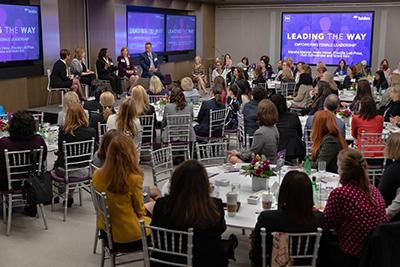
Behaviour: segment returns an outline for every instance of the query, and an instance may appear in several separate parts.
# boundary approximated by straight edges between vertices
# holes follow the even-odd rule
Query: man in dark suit
[[[140,64],[143,70],[142,75],[142,77],[146,78],[150,78],[154,75],[158,76],[162,82],[163,79],[164,81],[164,76],[159,69],[159,62],[156,54],[152,52],[151,53],[152,48],[152,44],[148,41],[145,45],[145,53],[140,54]]]
[[[56,61],[53,67],[52,72],[50,76],[50,88],[69,88],[77,93],[81,100],[87,100],[82,90],[81,85],[78,79],[69,77],[67,75],[67,62],[70,58],[70,54],[69,50],[65,49],[60,49],[60,59]]]

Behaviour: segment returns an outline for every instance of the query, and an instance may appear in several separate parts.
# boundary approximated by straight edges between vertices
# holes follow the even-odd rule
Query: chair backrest
[[[172,149],[170,146],[163,148],[151,152],[151,156],[152,170],[154,185],[156,185],[161,182],[167,180],[169,180],[172,175],[173,171],[172,150]]]
[[[99,142],[100,142],[102,138],[107,131],[107,125],[106,123],[102,123],[98,122],[98,132]]]
[[[218,134],[218,136],[213,136],[216,137],[222,137],[224,136],[224,132],[226,115],[227,113],[225,107],[224,109],[216,110],[210,110],[209,127],[209,138],[214,137],[212,136]]]
[[[141,115],[140,118],[140,123],[142,127],[142,142],[141,146],[144,147],[151,147],[152,149],[154,142],[154,128],[155,114],[151,114],[153,115]]]
[[[43,146],[38,149],[30,150],[12,151],[8,151],[8,149],[4,149],[6,167],[8,187],[8,191],[12,189],[12,183],[16,181],[20,181],[28,177],[31,171],[40,172],[42,168]],[[32,168],[32,165],[34,165],[35,169]]]
[[[238,139],[239,151],[243,151],[244,150],[251,145],[249,143],[250,136],[246,134],[244,122],[244,118],[242,113],[238,112]]]
[[[165,97],[165,95],[149,95],[149,103],[155,103]]]
[[[320,241],[322,234],[322,229],[318,227],[317,232],[307,233],[288,233],[289,237],[289,255],[293,260],[300,259],[308,259],[311,261],[311,265],[306,265],[312,267],[316,266],[316,262],[317,260]],[[263,266],[267,266],[266,257],[266,237],[267,233],[265,228],[261,228],[262,252],[262,256]]]
[[[144,257],[144,262],[146,267],[150,267],[150,262],[155,262],[172,266],[193,266],[193,228],[189,228],[188,231],[180,231],[145,225],[144,221],[141,219],[140,224],[142,238]],[[173,260],[174,256],[182,259],[186,258],[186,263],[181,263]],[[150,242],[147,241],[146,233],[146,229],[150,229]],[[160,254],[160,258],[156,257]],[[165,254],[166,258],[162,258]]]
[[[361,140],[361,152],[366,159],[383,159],[384,157],[385,145],[386,147],[387,134],[381,133],[367,133],[364,131],[362,131]]]
[[[196,146],[197,156],[197,160],[201,162],[205,167],[216,166],[226,163],[228,154],[228,144],[227,142],[224,142],[220,143],[215,143],[201,144],[197,143]]]
[[[94,149],[94,144],[95,142],[93,137],[91,140],[67,143],[63,140],[63,146],[65,166],[65,178],[68,182],[69,172],[73,171],[84,170],[88,170],[90,177],[91,175],[91,163],[93,159]]]
[[[200,103],[200,97],[199,95],[196,95],[192,96],[184,97],[186,98],[186,102],[188,103],[193,102],[191,103],[196,104]]]
[[[190,136],[192,124],[192,122],[190,114],[185,114],[181,115],[167,115],[166,120],[167,118],[167,129],[168,143],[172,145],[177,142],[186,144],[190,142]]]
[[[303,139],[305,143],[306,147],[306,154],[309,155],[311,154],[311,149],[312,143],[311,134],[312,130],[306,127],[304,127],[304,130]]]
[[[289,95],[293,96],[295,90],[296,84],[294,81],[292,82],[281,82],[281,87],[280,89],[283,96],[287,99]]]
[[[111,225],[110,216],[108,212],[107,197],[105,192],[99,192],[93,188],[92,184],[90,187],[91,189],[91,196],[92,200],[96,213],[96,218],[102,222],[105,226],[105,231],[107,235],[108,245],[109,249],[112,250],[113,248]]]

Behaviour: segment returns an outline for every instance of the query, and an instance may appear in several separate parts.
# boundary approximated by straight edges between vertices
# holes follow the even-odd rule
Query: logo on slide
[[[286,22],[290,22],[291,19],[289,15],[285,15],[287,16],[284,16],[284,21]]]
[[[357,19],[359,21],[370,21],[371,18],[367,16],[361,16],[355,15],[354,14],[353,19]]]

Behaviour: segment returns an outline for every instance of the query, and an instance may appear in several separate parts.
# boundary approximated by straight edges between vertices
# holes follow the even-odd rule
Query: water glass
[[[318,171],[324,173],[326,170],[326,161],[318,161]]]

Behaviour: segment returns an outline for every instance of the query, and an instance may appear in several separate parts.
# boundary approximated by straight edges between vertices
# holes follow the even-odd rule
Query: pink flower
[[[260,176],[262,174],[263,170],[260,168],[259,168],[255,170],[254,173],[255,176]]]

